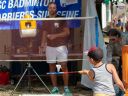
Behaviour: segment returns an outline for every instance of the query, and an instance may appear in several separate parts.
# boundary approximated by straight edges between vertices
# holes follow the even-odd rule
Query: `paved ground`
[[[15,85],[5,85],[7,86],[3,85],[5,86],[0,86],[0,96],[49,96],[49,94],[45,87],[43,86],[34,86],[30,88],[32,89],[28,91],[28,88],[24,86],[20,86],[22,85],[18,86],[18,88],[14,91],[13,95],[11,94],[15,87]],[[92,96],[92,91],[84,87],[80,86],[70,86],[70,88],[73,94],[73,96]],[[60,90],[60,93],[63,94],[63,87],[61,86],[59,86]],[[53,96],[58,96],[56,95],[50,95]],[[24,95],[24,94],[28,94],[29,95]],[[49,89],[51,89],[50,86]]]

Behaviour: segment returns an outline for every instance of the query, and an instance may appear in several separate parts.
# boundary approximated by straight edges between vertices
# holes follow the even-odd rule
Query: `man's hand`
[[[39,47],[39,54],[43,54],[44,53],[46,49],[46,45],[42,45],[40,46]]]
[[[49,40],[53,40],[57,38],[56,34],[48,34],[47,37]]]
[[[43,54],[45,52],[45,48],[43,47],[39,47],[39,54]]]

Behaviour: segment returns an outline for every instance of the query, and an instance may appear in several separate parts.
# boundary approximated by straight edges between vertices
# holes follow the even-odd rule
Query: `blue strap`
[[[96,41],[96,47],[98,47],[99,43],[99,36],[98,23],[98,17],[96,15],[95,20],[95,29]]]

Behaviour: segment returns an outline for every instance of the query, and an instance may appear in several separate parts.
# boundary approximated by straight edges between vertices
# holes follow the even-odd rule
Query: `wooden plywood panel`
[[[0,60],[8,60],[10,58],[9,53],[11,46],[11,31],[9,30],[0,30]]]

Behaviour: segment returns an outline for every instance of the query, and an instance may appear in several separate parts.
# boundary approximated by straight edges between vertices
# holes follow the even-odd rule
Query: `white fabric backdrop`
[[[95,29],[95,19],[96,18],[92,19],[85,20],[84,39],[84,51],[89,49],[92,45],[96,45],[96,41],[94,40],[96,40]],[[86,6],[85,4],[86,8],[86,17],[97,16],[97,14],[95,6],[95,2],[94,1],[96,0],[86,0]],[[101,29],[98,21],[99,38],[99,46],[103,49],[104,53],[104,57],[103,61],[106,62],[106,47],[104,42],[103,35],[101,31]],[[82,74],[81,83],[81,84],[89,88],[92,88],[93,84],[93,82],[89,80],[87,76],[83,75]],[[83,62],[82,69],[90,69],[92,67],[87,60],[84,60]],[[84,54],[83,59],[87,59],[87,56],[85,55]]]

